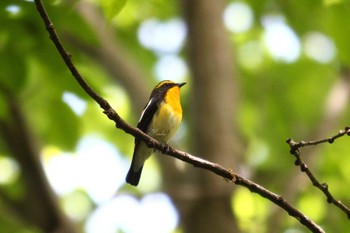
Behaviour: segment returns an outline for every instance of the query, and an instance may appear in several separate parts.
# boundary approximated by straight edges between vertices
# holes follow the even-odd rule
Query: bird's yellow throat
[[[175,86],[173,87],[167,91],[165,98],[165,102],[170,105],[173,109],[173,111],[177,114],[183,115],[182,114],[182,110],[180,102],[180,88],[177,86]]]

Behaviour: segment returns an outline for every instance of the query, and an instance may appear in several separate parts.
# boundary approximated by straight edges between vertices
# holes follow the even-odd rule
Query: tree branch
[[[288,203],[282,196],[276,194],[253,182],[235,173],[229,169],[227,169],[218,164],[202,159],[185,152],[174,149],[167,144],[161,143],[144,133],[140,130],[131,126],[124,121],[119,115],[110,105],[107,101],[94,92],[82,77],[72,62],[70,54],[66,51],[61,43],[52,23],[43,5],[41,0],[35,0],[36,7],[43,20],[50,37],[67,66],[76,80],[86,92],[86,93],[96,101],[104,111],[108,118],[115,122],[116,127],[135,137],[139,138],[145,142],[148,146],[160,151],[164,154],[171,156],[191,164],[196,167],[202,168],[207,170],[239,185],[246,187],[252,192],[256,193],[265,198],[268,199],[286,211],[290,215],[297,219],[301,224],[305,226],[311,231],[317,233],[324,233],[323,229],[316,224],[301,212]]]
[[[339,78],[334,82],[328,91],[327,96],[324,103],[324,107],[322,115],[322,120],[318,123],[318,127],[313,131],[308,131],[308,138],[321,138],[334,130],[341,120],[349,104],[350,88],[350,73],[348,68],[343,68],[339,74]],[[309,180],[304,178],[304,173],[299,171],[298,169],[292,169],[286,179],[289,182],[285,182],[282,193],[284,194],[285,198],[292,202],[298,197],[298,193],[309,184]],[[279,233],[279,226],[283,224],[284,220],[280,209],[276,209],[269,218],[273,220],[269,224],[267,232],[274,233]],[[313,147],[308,150],[308,156],[303,158],[303,162],[307,164],[310,168],[314,164],[318,163],[319,159],[317,157],[320,151],[318,147]],[[298,189],[294,188],[298,186]]]
[[[340,201],[335,199],[331,193],[328,188],[328,184],[324,183],[320,183],[315,176],[308,167],[306,163],[302,160],[300,156],[301,155],[300,148],[310,146],[315,146],[324,143],[333,143],[337,139],[346,135],[350,136],[350,127],[346,127],[345,130],[340,130],[339,133],[329,138],[322,139],[314,141],[304,141],[296,142],[291,138],[286,141],[290,148],[290,153],[295,156],[296,160],[294,165],[299,166],[301,171],[306,173],[313,185],[322,191],[327,198],[327,203],[333,204],[339,208],[347,215],[348,219],[350,219],[350,209]]]
[[[63,35],[65,40],[66,41],[78,49],[84,52],[92,58],[104,68],[110,75],[112,79],[125,88],[129,96],[133,97],[133,108],[138,111],[144,108],[144,100],[149,97],[150,88],[144,88],[148,86],[144,77],[148,75],[146,70],[142,69],[142,66],[130,55],[130,51],[123,47],[118,36],[117,37],[113,25],[107,25],[101,12],[96,5],[86,1],[80,1],[75,3],[71,1],[74,5],[79,15],[88,23],[98,42],[98,46],[85,43],[74,35],[68,33]]]

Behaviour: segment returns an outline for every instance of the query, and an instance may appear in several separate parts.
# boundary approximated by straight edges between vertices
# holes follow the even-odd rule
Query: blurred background
[[[318,224],[327,232],[350,232],[347,216],[335,207],[328,204],[325,198],[294,165],[294,160],[285,141],[291,137],[296,140],[312,140],[329,137],[349,124],[350,6],[347,0],[302,1],[263,0],[259,1],[154,0],[145,1],[48,0],[44,3],[59,35],[80,73],[97,92],[106,99],[128,123],[135,126],[154,85],[165,78],[188,84],[181,89],[184,119],[179,131],[170,143],[174,147],[220,164],[279,194]],[[124,183],[124,179],[131,160],[134,138],[115,128],[114,123],[107,118],[97,104],[87,96],[73,78],[52,43],[32,0],[0,0],[0,232],[128,233],[150,232],[157,233],[235,232],[240,233],[296,233],[309,232],[298,221],[267,200],[242,187],[238,187],[208,172],[161,154],[154,155],[146,163],[139,186],[135,188]],[[333,195],[349,206],[350,164],[348,157],[350,150],[348,139],[342,138],[333,143],[302,150],[302,156],[321,183],[327,182]]]

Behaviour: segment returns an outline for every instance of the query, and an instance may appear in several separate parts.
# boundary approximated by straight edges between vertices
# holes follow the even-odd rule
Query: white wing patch
[[[143,117],[146,110],[150,105],[152,103],[153,99],[154,98],[151,98],[142,112],[141,117],[140,115],[139,122],[140,122]]]

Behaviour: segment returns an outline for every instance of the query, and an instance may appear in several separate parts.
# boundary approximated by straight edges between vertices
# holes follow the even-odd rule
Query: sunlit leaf
[[[299,201],[299,207],[302,212],[315,221],[318,222],[322,220],[326,213],[326,208],[327,204],[324,200],[324,199],[325,198],[320,195],[314,195],[314,193],[310,194],[306,194],[302,195]]]
[[[122,10],[125,5],[127,1],[128,0],[102,0],[101,3],[104,13],[106,17],[109,21],[112,21],[114,17],[116,17],[121,10]]]

